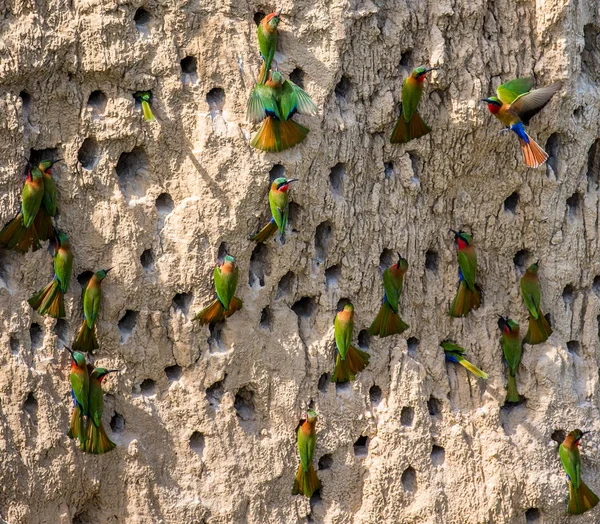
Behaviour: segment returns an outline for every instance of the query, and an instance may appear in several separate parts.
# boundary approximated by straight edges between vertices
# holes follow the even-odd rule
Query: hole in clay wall
[[[427,404],[428,409],[430,416],[434,417],[438,416],[441,412],[441,401],[435,397],[431,396],[428,401]]]
[[[221,114],[224,107],[225,101],[225,91],[221,88],[213,88],[207,93],[206,97],[206,101],[209,107],[209,111],[211,119],[215,119],[217,115]]]
[[[330,187],[333,195],[338,196],[343,196],[343,183],[346,172],[345,164],[341,163],[337,163],[331,170],[329,179],[330,181]]]
[[[140,389],[141,394],[145,396],[152,396],[156,394],[156,383],[153,379],[147,378],[142,381],[142,382],[139,387]]]
[[[253,17],[255,24],[258,26],[264,17],[266,16],[264,12],[260,11],[259,11],[255,13]]]
[[[319,391],[323,393],[327,393],[329,389],[330,380],[330,376],[329,373],[323,373],[320,377],[318,383],[318,387]]]
[[[238,418],[243,428],[245,422],[250,422],[255,420],[256,416],[254,400],[254,392],[246,386],[244,386],[235,394],[234,407]]]
[[[321,263],[325,261],[327,256],[332,234],[332,226],[329,221],[325,221],[318,225],[316,229],[315,238],[315,257],[317,262]]]
[[[297,85],[301,88],[304,89],[305,77],[305,73],[301,68],[297,67],[290,73],[289,77],[290,81]]]
[[[175,311],[181,312],[185,315],[187,315],[190,306],[193,298],[191,293],[177,293],[173,298],[172,302],[172,306]]]
[[[222,261],[229,251],[229,247],[228,246],[225,242],[221,242],[218,249],[217,253],[217,257],[218,261]]]
[[[47,148],[41,150],[31,149],[29,158],[32,165],[37,165],[43,160],[49,160],[56,161],[62,157],[62,156],[57,148]]]
[[[566,431],[561,429],[557,429],[552,433],[551,438],[551,439],[559,444],[563,444],[562,443],[566,437]]]
[[[370,402],[372,407],[376,407],[381,403],[383,395],[382,396],[382,391],[380,387],[376,385],[374,385],[370,388],[369,392],[369,396]]]
[[[278,286],[275,299],[278,299],[291,296],[293,292],[295,285],[295,275],[292,271],[288,271],[280,280]]]
[[[590,148],[588,154],[587,174],[588,186],[588,191],[596,190],[600,189],[600,138],[595,140],[595,141]]]
[[[342,75],[341,79],[337,84],[335,88],[335,94],[337,98],[346,99],[348,96],[352,88],[352,84],[348,76]]]
[[[326,289],[337,287],[341,276],[341,268],[337,264],[326,269],[325,273],[325,277]]]
[[[588,24],[584,26],[584,46],[581,57],[582,63],[582,72],[585,74],[596,83],[600,82],[600,46],[599,27],[593,24]]]
[[[567,348],[569,352],[569,353],[579,355],[580,349],[580,344],[577,340],[572,340],[567,342]]]
[[[434,445],[432,449],[431,456],[431,460],[433,465],[437,467],[443,465],[445,461],[445,450],[442,446]]]
[[[224,323],[225,322],[221,321],[214,324],[209,324],[209,331],[210,335],[207,341],[209,348],[210,353],[216,353],[223,352],[225,349],[222,339],[222,332],[224,327]]]
[[[23,405],[23,410],[27,413],[33,418],[35,419],[37,415],[38,405],[38,401],[31,391],[26,398]]]
[[[529,250],[524,249],[518,251],[513,258],[513,262],[515,266],[520,272],[524,272],[531,263],[532,256]]]
[[[581,206],[582,202],[582,197],[580,193],[576,192],[570,197],[566,200],[567,210],[568,216],[570,220],[574,220]]]
[[[180,62],[182,73],[188,75],[195,75],[197,72],[197,61],[195,57],[191,56],[185,56]]]
[[[271,330],[272,326],[273,318],[271,310],[267,305],[261,312],[260,327],[267,330]]]
[[[388,179],[392,178],[395,174],[395,170],[393,162],[387,162],[385,163],[384,164],[384,175],[386,179]]]
[[[259,287],[263,287],[265,284],[265,276],[269,274],[267,259],[268,253],[268,249],[265,244],[260,243],[255,246],[252,252],[250,260],[249,273],[249,277],[248,282],[250,287],[253,287],[257,283]]]
[[[104,114],[106,109],[107,101],[107,97],[103,92],[99,90],[95,90],[88,96],[87,106],[91,109],[95,116],[100,116]]]
[[[437,274],[438,269],[439,265],[439,257],[436,251],[430,249],[426,253],[426,258],[425,265],[426,269],[427,269],[435,274]]]
[[[418,339],[414,337],[410,337],[407,341],[407,347],[408,353],[413,359],[416,355],[418,347],[420,342],[419,339]]]
[[[416,472],[410,465],[403,473],[401,479],[404,491],[409,493],[413,493],[417,491],[417,479]]]
[[[557,133],[553,133],[548,139],[545,146],[545,150],[549,156],[549,157],[546,163],[548,167],[552,168],[552,170],[558,178],[558,161],[559,141],[559,137]]]
[[[286,168],[281,164],[274,164],[269,173],[269,179],[272,184],[274,180],[278,178],[282,178],[285,177],[286,173]]]
[[[116,412],[115,412],[113,416],[111,418],[110,424],[111,430],[115,433],[119,433],[123,431],[125,427],[125,421],[124,417],[120,414]]]
[[[414,408],[407,406],[406,406],[402,408],[401,413],[400,421],[402,426],[409,427],[413,425],[414,417]]]
[[[562,296],[565,306],[567,307],[573,302],[574,296],[574,286],[571,284],[567,284],[563,290]]]
[[[165,368],[164,370],[168,380],[171,382],[180,380],[180,379],[182,375],[182,368],[178,365],[173,365]]]
[[[288,224],[292,231],[293,232],[298,232],[295,226],[301,222],[301,215],[302,207],[295,202],[290,202],[289,205]]]
[[[22,103],[23,115],[25,119],[26,120],[27,120],[29,115],[31,104],[31,97],[27,91],[21,91],[19,94]]]
[[[167,193],[161,193],[156,199],[155,203],[159,216],[163,217],[169,214],[173,211],[175,206],[172,197]]]
[[[299,318],[308,318],[312,316],[315,312],[317,307],[314,297],[303,297],[297,301],[293,304],[291,308],[294,312]]]
[[[358,345],[360,349],[364,351],[368,351],[371,337],[366,329],[364,329],[359,332],[358,337]]]
[[[57,319],[56,323],[54,327],[54,332],[59,340],[66,346],[69,342],[69,326],[65,319]]]
[[[193,452],[202,457],[204,451],[205,443],[205,439],[203,434],[195,430],[190,437],[189,442],[190,448]]]
[[[360,436],[354,444],[354,455],[357,457],[366,457],[368,453],[368,436]]]
[[[224,389],[224,383],[226,376],[221,380],[216,382],[206,389],[206,398],[210,406],[214,408],[218,408],[221,402],[223,396],[225,392]]]
[[[504,210],[507,214],[508,213],[516,214],[516,210],[519,200],[519,195],[517,192],[513,192],[510,196],[505,199],[504,204]]]
[[[94,273],[91,271],[83,271],[85,272],[80,273],[76,278],[82,289],[86,288],[89,281],[93,275]]]
[[[149,186],[148,173],[149,162],[148,157],[145,151],[142,147],[136,147],[130,152],[125,152],[121,154],[115,169],[117,174],[121,190],[128,200],[135,196],[140,197],[145,195],[147,187]]]
[[[540,523],[541,521],[541,514],[538,508],[531,508],[527,510],[525,514],[526,522],[528,524]]]
[[[154,268],[154,257],[153,253],[151,249],[147,249],[145,250],[144,250],[140,257],[140,261],[143,268],[147,271],[152,271]]]
[[[600,275],[597,275],[594,279],[592,286],[592,288],[593,292],[597,295],[600,295]]]
[[[19,353],[20,349],[20,343],[18,339],[14,337],[10,336],[10,342],[11,354],[16,357]]]
[[[345,382],[341,383],[336,381],[335,385],[336,389],[336,394],[338,393],[343,394],[347,394],[351,389],[351,382]]]
[[[336,307],[336,311],[339,312],[343,310],[343,309],[346,305],[351,303],[351,301],[347,298],[341,298],[337,303]]]
[[[121,344],[126,343],[136,326],[138,317],[138,312],[133,310],[126,310],[126,311],[122,318],[118,322],[118,328],[120,332],[121,340]]]
[[[149,33],[149,27],[151,23],[152,19],[152,15],[144,8],[140,7],[136,11],[134,15],[134,20],[136,27],[140,32],[145,33]]]
[[[29,329],[30,338],[31,342],[31,347],[33,351],[40,350],[43,346],[43,338],[44,338],[42,329],[40,325],[36,323],[32,323]]]
[[[400,63],[399,65],[403,67],[407,67],[411,65],[412,61],[412,49],[408,49],[404,51],[403,51],[401,55]]]
[[[319,458],[318,463],[318,470],[325,470],[330,469],[333,463],[333,459],[331,454],[324,454],[323,456]]]
[[[100,147],[97,141],[94,137],[88,137],[83,142],[78,152],[78,160],[82,167],[87,170],[91,170],[95,168],[100,159]]]
[[[418,178],[419,175],[421,171],[421,167],[422,163],[421,159],[419,155],[413,152],[409,152],[409,156],[414,177],[414,178]]]

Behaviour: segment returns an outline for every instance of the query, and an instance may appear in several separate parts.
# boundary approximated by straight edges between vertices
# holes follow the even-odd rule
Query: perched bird
[[[581,478],[581,463],[579,447],[582,436],[587,433],[577,429],[568,434],[559,447],[559,454],[562,465],[567,475],[569,488],[569,493],[568,514],[580,515],[598,505],[599,499],[588,487]]]
[[[73,351],[67,347],[71,355],[71,365],[70,382],[72,390],[71,393],[74,403],[74,410],[72,414],[68,436],[71,438],[79,440],[80,449],[85,450],[86,441],[85,420],[89,413],[89,391],[90,385],[87,365],[85,356],[81,352]]]
[[[525,304],[529,312],[529,326],[524,342],[533,345],[542,343],[546,341],[553,332],[547,320],[540,309],[541,293],[541,288],[538,275],[539,266],[537,262],[528,267],[520,282],[521,293]]]
[[[92,276],[83,292],[83,302],[84,318],[78,334],[73,344],[73,349],[82,352],[89,352],[99,348],[99,346],[95,330],[96,321],[99,313],[102,295],[101,283],[108,273],[112,268],[104,270],[99,270]]]
[[[255,241],[258,243],[265,243],[278,229],[283,243],[285,239],[285,231],[288,219],[289,211],[289,198],[288,191],[290,183],[299,180],[294,178],[290,179],[282,177],[274,180],[271,186],[268,197],[272,217],[268,224],[262,228],[259,232],[253,235],[249,236],[249,240]]]
[[[263,122],[259,130],[251,142],[251,146],[264,151],[279,152],[292,147],[303,141],[310,130],[291,119],[295,113],[314,115],[317,111],[317,107],[305,91],[289,80],[284,81],[281,74],[276,70],[271,72],[270,76],[265,84],[256,84],[248,102],[247,113],[249,120],[253,122]]]
[[[259,45],[261,55],[263,59],[263,64],[259,76],[258,83],[263,84],[267,81],[267,75],[270,70],[276,49],[278,33],[278,25],[280,21],[281,9],[280,11],[271,13],[265,16],[258,25],[257,30],[257,34]]]
[[[44,191],[41,205],[35,220],[35,227],[40,241],[45,241],[54,238],[54,231],[52,221],[57,212],[57,193],[55,183],[51,173],[51,168],[58,161],[44,160],[39,163],[38,168],[42,173],[44,184]]]
[[[477,309],[480,305],[480,296],[475,284],[477,267],[477,259],[475,250],[473,246],[473,241],[472,236],[462,231],[455,231],[451,229],[450,231],[454,233],[457,247],[457,256],[459,267],[459,285],[457,293],[451,305],[449,314],[453,317],[462,317],[467,315],[471,309]]]
[[[234,295],[237,287],[239,275],[239,271],[232,256],[226,255],[222,263],[216,266],[213,273],[214,281],[217,297],[211,304],[199,312],[194,318],[194,320],[199,320],[201,324],[213,324],[227,318],[237,311],[242,308],[242,301]]]
[[[103,454],[115,448],[117,445],[110,440],[105,431],[102,421],[102,417],[104,406],[103,394],[101,384],[107,374],[120,371],[118,370],[108,370],[104,368],[95,368],[89,378],[89,416],[85,451],[95,454]]]
[[[38,311],[42,315],[47,314],[55,318],[65,318],[64,299],[64,294],[67,292],[72,272],[73,256],[68,238],[63,232],[58,232],[55,239],[54,254],[54,278],[48,285],[29,299],[29,303],[33,309]]]
[[[337,353],[335,368],[331,381],[334,382],[345,382],[354,380],[356,374],[364,369],[367,365],[369,361],[369,354],[352,346],[354,306],[349,303],[344,306],[343,310],[337,313],[334,322],[334,330]]]
[[[155,120],[154,116],[151,109],[150,103],[152,100],[152,95],[151,91],[137,91],[133,96],[141,105],[143,113],[144,120],[149,122]]]
[[[38,167],[31,167],[28,172],[22,192],[21,203],[21,211],[0,232],[0,246],[10,249],[14,249],[25,254],[32,247],[34,251],[40,248],[39,236],[34,223],[36,217],[40,209],[44,195],[44,176]]]
[[[312,497],[315,490],[319,489],[321,485],[314,468],[312,461],[316,443],[316,432],[315,428],[317,419],[317,413],[312,409],[308,409],[306,420],[301,421],[297,434],[297,444],[300,457],[300,461],[292,493],[293,495],[302,494],[308,498]]]
[[[534,83],[533,78],[518,78],[505,83],[497,88],[497,97],[492,96],[480,100],[486,102],[489,110],[508,130],[512,130],[517,136],[521,145],[524,162],[527,166],[535,168],[543,164],[548,158],[547,154],[526,132],[523,126],[528,126],[531,119],[549,102],[553,95],[562,88],[562,80],[545,87],[531,91]]]
[[[384,288],[384,294],[381,307],[376,317],[369,328],[368,333],[371,335],[377,335],[383,338],[384,337],[404,332],[409,326],[400,317],[398,313],[399,309],[399,300],[402,293],[404,276],[408,268],[408,262],[398,254],[398,262],[390,267],[385,269],[382,276]]]
[[[488,379],[488,374],[478,368],[465,359],[464,357],[466,350],[453,342],[448,340],[441,343],[441,346],[445,353],[445,359],[449,362],[459,363],[476,376],[484,379]]]
[[[509,403],[516,403],[520,402],[520,397],[517,390],[516,379],[516,373],[521,360],[522,352],[522,348],[519,325],[516,321],[508,318],[500,317],[498,324],[502,331],[501,344],[508,369],[507,388],[507,396],[506,401]]]
[[[395,126],[390,139],[390,143],[406,143],[429,133],[431,129],[423,120],[417,110],[418,105],[423,93],[424,82],[428,73],[439,68],[416,67],[405,80],[402,89],[402,99],[400,109],[400,116]]]

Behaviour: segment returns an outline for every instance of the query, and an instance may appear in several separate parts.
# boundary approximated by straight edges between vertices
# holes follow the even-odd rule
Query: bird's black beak
[[[63,346],[65,350],[66,348],[69,352],[71,356],[73,356],[73,352],[72,349],[67,346]]]
[[[425,74],[426,74],[432,71],[438,70],[441,68],[437,67],[430,67],[432,68],[427,68],[424,73]]]
[[[455,236],[456,237],[460,236],[459,235],[459,232],[450,228],[449,231],[453,233]]]
[[[103,270],[107,275],[108,273],[109,272],[113,269],[115,268],[113,267]]]
[[[290,179],[286,179],[287,183],[288,184],[292,182],[298,181],[300,179],[294,178]]]
[[[492,101],[488,98],[484,98],[480,99],[481,102],[492,103]]]
[[[539,261],[538,259],[535,263],[535,265],[539,266]]]
[[[278,10],[275,16],[278,18],[280,17],[282,12],[282,8],[280,8],[279,11]]]
[[[398,253],[397,252],[398,258],[398,262],[397,264],[399,265],[402,259],[402,256]]]
[[[113,373],[117,373],[121,371],[118,369],[110,369],[112,370],[108,370],[107,369],[106,374]]]

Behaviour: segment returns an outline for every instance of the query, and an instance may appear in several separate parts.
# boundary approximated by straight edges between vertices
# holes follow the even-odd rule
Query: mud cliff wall
[[[35,315],[25,300],[52,278],[51,258],[44,249],[26,256],[0,252],[0,516],[9,523],[202,522],[330,522],[469,523],[566,522],[567,487],[556,452],[562,432],[578,427],[592,431],[583,444],[584,479],[600,491],[599,355],[600,267],[598,230],[600,185],[600,21],[597,1],[284,1],[278,67],[303,85],[319,106],[319,116],[299,118],[311,131],[304,144],[281,154],[262,154],[247,145],[254,128],[245,121],[245,105],[259,68],[254,18],[279,6],[249,1],[3,0],[0,5],[0,216],[5,224],[18,210],[25,156],[63,158],[54,171],[59,192],[57,225],[70,237],[76,259],[65,321]],[[66,350],[81,323],[80,290],[87,271],[116,266],[105,282],[96,362],[123,372],[106,380],[105,424],[119,448],[100,458],[81,454],[66,436],[71,407]],[[533,74],[541,85],[563,78],[565,87],[533,122],[531,133],[552,155],[544,168],[525,170],[514,137],[498,134],[500,127],[478,100],[507,79]],[[555,332],[546,344],[526,348],[517,381],[526,403],[505,409],[505,372],[496,319],[505,313],[527,325],[517,285],[523,266],[540,259],[544,310],[550,313]],[[410,261],[401,310],[411,329],[404,335],[381,340],[365,335],[382,297],[377,266],[390,263],[398,251]],[[351,299],[356,309],[355,341],[372,356],[368,368],[348,387],[336,387],[327,381],[333,367],[333,316],[340,299]],[[227,248],[242,268],[239,292],[245,308],[213,332],[192,322],[193,315],[213,297],[212,270],[218,254]],[[397,115],[402,82],[412,66],[440,65],[426,89],[420,108],[433,133],[405,146],[390,146],[388,138]],[[465,320],[450,319],[446,313],[458,281],[451,227],[461,227],[475,235],[484,305]],[[266,220],[268,178],[283,173],[301,179],[291,192],[294,203],[287,243],[257,248],[246,238]],[[290,494],[297,462],[294,429],[310,402],[319,413],[316,459],[324,488],[310,501]],[[466,347],[473,362],[489,372],[487,383],[446,362],[438,343],[449,336]],[[131,93],[151,88],[157,123],[145,123]]]

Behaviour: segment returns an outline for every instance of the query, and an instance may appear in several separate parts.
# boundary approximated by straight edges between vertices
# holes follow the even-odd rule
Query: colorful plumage
[[[88,370],[85,357],[82,353],[66,348],[71,353],[71,365],[70,382],[72,390],[71,394],[74,402],[74,409],[72,414],[68,436],[79,441],[80,449],[84,450],[86,445],[85,419],[89,413],[89,379]]]
[[[503,124],[517,135],[521,146],[524,161],[527,166],[535,168],[543,164],[548,158],[547,154],[526,132],[524,126],[528,126],[531,119],[549,102],[553,95],[561,89],[562,85],[561,81],[539,89],[531,91],[534,81],[530,78],[518,78],[501,85],[496,89],[497,97],[484,98],[480,100],[487,103],[489,111]]]
[[[459,285],[457,293],[451,305],[449,314],[453,317],[464,317],[473,309],[477,309],[480,305],[480,296],[476,286],[477,259],[471,235],[461,231],[449,230],[454,233],[457,247],[457,256],[459,267]]]
[[[404,81],[402,91],[402,99],[400,107],[400,115],[395,126],[390,139],[390,143],[405,143],[429,133],[431,129],[422,119],[417,110],[418,105],[422,96],[426,74],[438,68],[416,67]]]
[[[104,406],[103,394],[101,384],[106,375],[113,372],[118,372],[118,370],[108,370],[104,368],[95,368],[89,377],[89,415],[85,451],[94,454],[103,454],[115,448],[117,445],[110,440],[105,431],[102,421],[102,417]]]
[[[302,494],[308,498],[312,497],[315,490],[319,489],[321,485],[314,468],[312,461],[316,443],[316,429],[317,413],[313,410],[309,408],[306,420],[301,421],[297,434],[297,444],[300,457],[300,461],[292,492],[293,495]]]
[[[39,163],[38,167],[42,174],[44,182],[44,192],[41,205],[35,220],[35,227],[40,241],[45,241],[54,238],[54,232],[52,220],[56,216],[57,210],[57,192],[55,183],[51,173],[51,168],[56,162],[49,160],[45,160]]]
[[[538,275],[539,266],[537,262],[528,267],[520,282],[521,293],[525,304],[529,312],[529,326],[524,341],[525,343],[533,345],[542,343],[546,341],[552,333],[550,325],[540,309],[541,295],[541,288]]]
[[[500,317],[498,325],[502,332],[501,341],[501,345],[508,368],[507,389],[507,396],[506,401],[509,403],[516,403],[520,402],[520,396],[517,389],[516,380],[516,373],[521,360],[522,352],[522,346],[520,336],[520,331],[519,324],[515,321],[508,318]]]
[[[258,233],[249,236],[249,239],[258,243],[265,243],[278,229],[282,242],[285,242],[285,231],[288,220],[289,212],[289,198],[288,191],[290,183],[299,179],[289,179],[282,177],[274,180],[271,186],[268,197],[272,218]]]
[[[368,333],[375,336],[385,337],[404,332],[409,326],[399,317],[399,300],[402,293],[404,276],[408,268],[408,262],[398,254],[398,262],[390,267],[384,270],[382,276],[384,288],[384,294],[381,307],[376,317],[369,328]]]
[[[47,314],[55,318],[65,318],[64,299],[64,294],[67,292],[72,272],[73,256],[67,236],[60,231],[56,236],[54,250],[54,278],[48,285],[29,299],[29,303],[33,309],[38,311],[42,315]]]
[[[559,447],[559,454],[562,465],[567,475],[569,488],[569,494],[568,513],[576,515],[582,514],[592,509],[598,504],[599,500],[598,496],[590,490],[581,478],[581,461],[579,447],[582,436],[587,433],[577,429],[568,434]]]
[[[193,320],[199,320],[201,324],[213,324],[227,318],[237,311],[242,308],[242,301],[235,296],[239,275],[239,271],[232,256],[226,255],[222,263],[217,265],[213,272],[214,281],[217,297],[214,301],[196,315]]]
[[[92,276],[83,292],[82,300],[83,304],[84,318],[78,334],[73,344],[73,349],[82,352],[89,352],[99,348],[95,327],[101,304],[102,294],[101,283],[108,273],[112,268],[105,270],[99,270]]]
[[[136,100],[141,104],[143,115],[144,120],[148,122],[156,120],[151,109],[152,93],[149,91],[138,91],[133,95]]]
[[[440,344],[445,353],[445,361],[450,362],[459,363],[469,371],[478,377],[485,379],[488,379],[488,374],[476,367],[464,358],[466,351],[465,349],[453,342],[447,340]]]
[[[272,71],[270,76],[266,83],[256,85],[249,99],[247,110],[248,120],[263,123],[251,142],[251,146],[264,151],[273,152],[279,152],[292,147],[303,141],[310,130],[291,119],[295,113],[314,115],[317,111],[317,107],[306,92],[289,80],[283,81],[282,75],[277,71]]]
[[[267,80],[267,75],[271,68],[277,44],[278,30],[278,25],[280,21],[281,9],[277,12],[271,13],[265,16],[258,25],[257,30],[257,36],[261,55],[263,60],[263,64],[259,75],[258,84],[264,84]]]
[[[369,354],[356,348],[351,344],[352,340],[354,323],[353,322],[354,306],[349,303],[344,306],[343,310],[337,313],[334,322],[334,332],[337,351],[335,369],[330,381],[340,383],[354,380],[356,374],[364,369],[367,365],[369,361]]]

